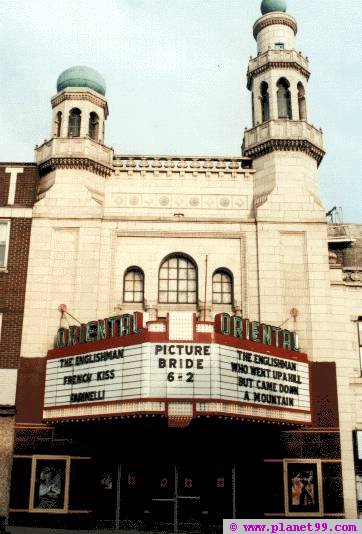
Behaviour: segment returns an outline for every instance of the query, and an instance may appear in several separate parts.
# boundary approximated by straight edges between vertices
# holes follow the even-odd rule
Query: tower
[[[295,37],[297,33],[297,23],[293,16],[286,12],[286,0],[263,0],[261,7],[262,16],[254,23],[253,33],[257,43],[257,56],[250,59],[247,75],[247,85],[252,97],[252,114],[253,126],[245,131],[243,146],[243,155],[253,158],[256,172],[254,187],[254,206],[257,219],[281,218],[286,221],[297,209],[300,213],[302,220],[324,219],[324,210],[321,205],[317,180],[317,169],[324,155],[322,133],[309,122],[307,110],[307,85],[310,74],[308,59],[295,49]]]
[[[104,124],[108,114],[108,106],[105,98],[106,86],[102,77],[98,72],[91,68],[82,66],[75,66],[66,70],[58,77],[57,84],[57,94],[51,99],[52,109],[52,138],[88,137],[93,140],[100,143],[104,143]]]

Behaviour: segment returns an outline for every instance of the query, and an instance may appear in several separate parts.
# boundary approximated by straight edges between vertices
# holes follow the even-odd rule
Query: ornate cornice
[[[43,176],[57,169],[69,169],[86,170],[102,176],[109,176],[113,173],[113,168],[104,164],[98,162],[89,158],[67,157],[55,157],[47,160],[41,163],[38,168],[39,170],[39,175]]]
[[[255,159],[274,151],[298,151],[303,152],[314,158],[319,166],[326,152],[306,139],[271,139],[243,150],[243,155]]]
[[[271,61],[252,70],[248,70],[247,75],[247,87],[250,91],[252,81],[254,77],[262,73],[275,68],[286,69],[293,69],[301,73],[308,81],[310,77],[310,72],[297,62],[291,61]]]
[[[97,96],[96,94],[89,92],[79,92],[73,91],[71,92],[62,92],[58,94],[51,99],[51,104],[53,108],[57,106],[63,102],[67,100],[79,101],[83,101],[85,100],[90,102],[104,109],[106,119],[108,115],[108,105],[106,100]]]
[[[253,32],[254,38],[256,39],[259,32],[263,29],[271,25],[279,24],[289,26],[293,31],[295,35],[297,32],[297,24],[295,20],[290,16],[282,15],[278,15],[270,16],[264,17],[259,18],[254,25]]]

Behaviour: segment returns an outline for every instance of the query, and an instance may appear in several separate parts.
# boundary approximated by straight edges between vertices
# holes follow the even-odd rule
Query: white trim
[[[5,248],[4,265],[0,265],[0,272],[6,270],[7,266],[8,256],[9,247],[10,235],[10,220],[0,219],[0,225],[4,223],[5,223],[7,227],[7,231],[5,235]]]
[[[8,167],[5,169],[5,173],[10,173],[10,180],[8,196],[8,205],[10,205],[14,204],[15,200],[16,187],[18,174],[24,173],[24,169],[19,167]]]
[[[31,218],[32,216],[32,208],[16,208],[4,207],[0,207],[0,217],[13,218]]]

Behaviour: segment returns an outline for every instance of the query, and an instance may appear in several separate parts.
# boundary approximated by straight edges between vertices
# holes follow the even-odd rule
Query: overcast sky
[[[121,154],[225,155],[239,156],[244,128],[251,126],[250,97],[245,85],[248,58],[255,54],[256,48],[251,26],[260,15],[260,0],[77,0],[0,0],[0,161],[33,161],[33,147],[49,137],[51,112],[49,99],[56,93],[56,79],[63,70],[74,65],[88,65],[99,71],[106,80],[110,114],[106,127],[106,142]],[[320,167],[321,195],[326,209],[342,205],[345,222],[362,222],[361,129],[361,0],[332,1],[328,0],[288,0],[288,12],[296,17],[299,27],[297,49],[310,58],[312,74],[309,85],[309,121],[324,130],[324,139],[327,155]]]

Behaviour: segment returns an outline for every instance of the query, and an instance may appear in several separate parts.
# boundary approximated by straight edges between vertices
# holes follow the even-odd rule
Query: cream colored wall
[[[266,27],[259,31],[257,38],[257,47],[258,53],[263,53],[270,48],[274,48],[275,43],[281,43],[285,44],[285,49],[291,50],[295,48],[295,35],[293,29],[283,24],[273,24]],[[275,13],[262,17],[266,19],[269,18],[275,18]],[[287,15],[279,15],[282,17],[289,18],[293,18]]]
[[[59,304],[66,304],[71,314],[83,322],[113,314],[115,310],[129,310],[122,302],[124,270],[131,265],[138,265],[144,269],[146,278],[145,298],[150,315],[165,314],[168,306],[158,306],[158,268],[163,258],[173,252],[183,252],[190,255],[197,263],[199,271],[199,303],[186,308],[200,311],[204,306],[205,258],[208,254],[207,318],[220,309],[216,306],[212,309],[211,281],[214,269],[227,266],[234,275],[236,309],[256,313],[255,226],[251,219],[252,203],[252,172],[247,170],[230,173],[173,173],[169,175],[149,172],[123,171],[106,178],[84,170],[58,169],[40,181],[41,199],[35,204],[30,250],[23,333],[22,357],[45,357],[48,349],[52,347],[55,334],[60,323]],[[249,295],[253,295],[252,304],[249,304]],[[232,306],[226,310],[232,312]]]

